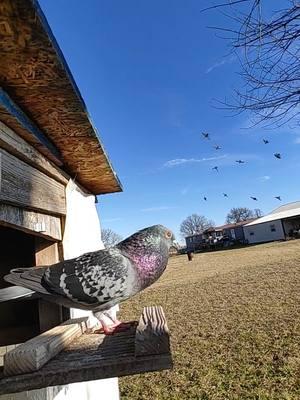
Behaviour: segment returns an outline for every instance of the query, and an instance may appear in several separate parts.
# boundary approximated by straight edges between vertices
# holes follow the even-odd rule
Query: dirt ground
[[[300,398],[300,240],[294,241],[259,245],[245,248],[200,254],[196,254],[192,262],[188,262],[186,255],[172,257],[162,278],[154,285],[121,306],[121,317],[125,320],[137,319],[145,305],[163,305],[171,334],[172,353],[174,361],[174,370],[120,378],[121,396],[122,400],[186,399],[221,400],[227,399],[292,400]]]

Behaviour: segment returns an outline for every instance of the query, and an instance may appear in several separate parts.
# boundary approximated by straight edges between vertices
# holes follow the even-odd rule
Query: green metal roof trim
[[[101,194],[122,191],[121,184],[111,164],[92,123],[83,100],[62,53],[39,5],[36,0],[0,0],[0,84],[3,94],[0,98],[0,120],[4,122],[54,162],[63,168],[83,186],[94,194]],[[15,115],[11,110],[17,110]]]

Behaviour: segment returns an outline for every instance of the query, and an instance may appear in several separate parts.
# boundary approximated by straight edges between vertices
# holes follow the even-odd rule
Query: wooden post
[[[135,341],[135,355],[137,356],[154,355],[168,353],[170,352],[169,332],[165,316],[163,310],[161,306],[153,306],[151,307],[145,307],[142,314],[138,325],[136,330]]]

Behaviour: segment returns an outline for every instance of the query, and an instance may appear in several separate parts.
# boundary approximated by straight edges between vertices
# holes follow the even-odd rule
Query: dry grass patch
[[[172,337],[172,351],[174,359],[174,370],[127,377],[120,379],[122,399],[204,399],[222,400],[227,399],[293,400],[300,399],[300,268],[300,240],[282,243],[275,243],[235,250],[201,254],[197,254],[192,262],[188,262],[185,255],[172,258],[166,272],[160,281],[122,306],[121,315],[123,319],[136,319],[145,305],[162,305],[165,311]]]

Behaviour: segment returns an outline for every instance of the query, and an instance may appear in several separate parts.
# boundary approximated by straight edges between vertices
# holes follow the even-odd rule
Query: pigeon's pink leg
[[[94,331],[94,333],[103,333],[107,335],[111,335],[128,330],[132,326],[133,322],[125,323],[124,323],[116,318],[113,317],[108,313],[103,312],[103,313],[96,315],[96,313],[93,314],[97,317],[102,326],[101,328]]]

